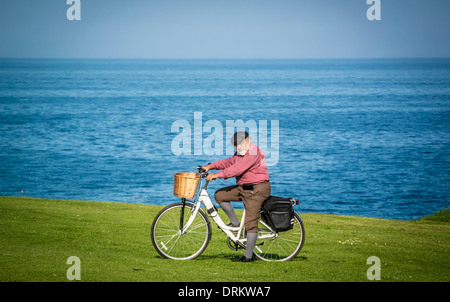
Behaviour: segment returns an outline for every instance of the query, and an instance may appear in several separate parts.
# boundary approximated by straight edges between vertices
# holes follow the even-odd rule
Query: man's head
[[[232,136],[231,141],[232,145],[233,144],[237,151],[239,155],[245,155],[248,151],[250,147],[251,139],[249,136],[247,131],[238,131]]]

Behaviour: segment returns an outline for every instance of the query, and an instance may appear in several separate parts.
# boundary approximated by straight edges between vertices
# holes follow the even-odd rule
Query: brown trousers
[[[271,190],[270,182],[264,182],[259,184],[253,185],[253,190],[246,190],[241,186],[235,185],[222,188],[216,191],[215,195],[214,195],[216,202],[220,204],[224,202],[234,201],[238,201],[242,199],[246,213],[245,220],[245,227],[247,232],[258,232],[258,220],[261,209],[264,201],[270,196]]]

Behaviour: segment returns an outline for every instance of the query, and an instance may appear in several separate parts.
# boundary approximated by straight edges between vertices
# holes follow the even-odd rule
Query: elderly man
[[[229,226],[239,226],[239,221],[230,202],[242,200],[246,211],[245,226],[247,233],[247,243],[244,255],[240,258],[233,261],[242,262],[248,262],[253,261],[253,250],[255,246],[258,235],[258,221],[259,215],[263,202],[270,196],[271,190],[270,181],[264,153],[256,144],[252,143],[251,139],[246,131],[237,131],[231,139],[231,143],[235,146],[236,150],[235,154],[230,158],[219,160],[202,168],[207,171],[212,169],[221,170],[217,173],[210,173],[206,180],[212,180],[218,178],[236,178],[236,185],[225,187],[216,191],[215,195],[215,199],[220,205],[231,221]]]

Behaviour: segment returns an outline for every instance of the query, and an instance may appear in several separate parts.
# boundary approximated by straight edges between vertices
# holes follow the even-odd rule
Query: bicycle
[[[245,218],[245,208],[238,227],[227,226],[220,217],[216,208],[209,197],[207,190],[209,182],[206,178],[208,174],[198,165],[196,174],[200,177],[194,199],[190,200],[183,198],[180,202],[169,205],[160,211],[156,216],[151,227],[151,235],[152,243],[158,254],[165,258],[177,260],[188,260],[196,258],[204,252],[208,245],[212,234],[211,223],[206,213],[208,213],[212,219],[227,236],[227,246],[233,250],[245,249],[246,235],[244,224]],[[295,258],[302,248],[305,240],[305,232],[302,218],[294,211],[293,222],[293,227],[290,231],[276,232],[259,217],[258,224],[259,231],[254,253],[257,259],[267,261],[289,261]],[[206,212],[201,208],[202,203],[206,207]],[[292,198],[291,202],[296,202]]]

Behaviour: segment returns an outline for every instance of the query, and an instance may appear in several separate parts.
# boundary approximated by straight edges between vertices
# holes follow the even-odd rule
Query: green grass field
[[[81,264],[81,281],[177,281],[198,282],[211,281],[250,282],[267,281],[273,282],[320,281],[358,281],[376,282],[367,280],[367,271],[371,265],[366,263],[368,257],[377,256],[381,261],[380,277],[382,282],[395,281],[450,281],[450,233],[449,210],[443,211],[434,216],[416,221],[402,221],[307,213],[301,215],[305,223],[306,239],[303,249],[294,261],[277,263],[258,261],[250,263],[234,263],[229,260],[239,257],[243,253],[230,250],[226,245],[226,237],[214,224],[212,239],[206,251],[197,259],[189,261],[174,261],[161,258],[152,247],[150,236],[150,227],[154,217],[163,207],[137,204],[39,199],[11,197],[0,197],[0,281],[22,281],[67,282],[67,270],[72,266],[66,262],[71,255],[79,257]]]

